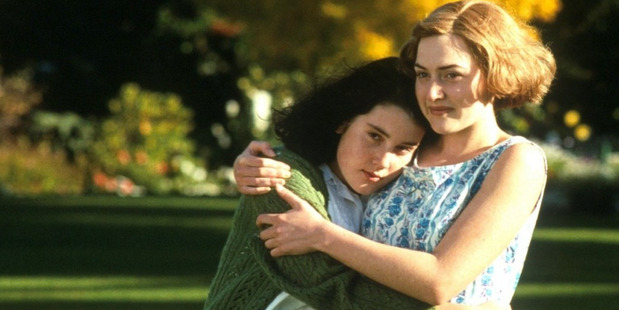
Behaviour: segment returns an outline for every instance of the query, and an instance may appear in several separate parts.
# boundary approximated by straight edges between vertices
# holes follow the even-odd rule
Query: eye
[[[429,74],[427,72],[419,71],[420,72],[416,72],[416,77],[419,79],[423,79],[429,77]]]
[[[373,132],[368,132],[368,136],[371,137],[369,138],[375,141],[378,141],[382,139],[382,136],[380,134]]]
[[[462,75],[460,73],[456,72],[449,72],[444,75],[445,79],[450,80],[454,80],[460,78]]]
[[[401,146],[397,146],[396,149],[396,154],[400,155],[405,156],[413,152],[418,147],[415,145],[403,145]]]

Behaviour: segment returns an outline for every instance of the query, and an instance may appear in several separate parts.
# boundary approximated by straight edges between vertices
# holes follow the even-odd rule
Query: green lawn
[[[0,309],[200,309],[208,293],[208,286],[217,266],[220,251],[224,243],[236,203],[236,199],[168,198],[123,198],[106,197],[87,197],[20,199],[0,199]],[[520,285],[513,303],[513,309],[615,309],[619,294],[619,217],[570,216],[548,212],[542,214]]]

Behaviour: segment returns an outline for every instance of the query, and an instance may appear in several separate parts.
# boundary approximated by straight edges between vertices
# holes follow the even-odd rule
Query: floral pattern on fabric
[[[517,143],[533,143],[522,137],[512,137],[468,161],[451,165],[431,167],[419,167],[415,164],[411,167],[406,167],[401,176],[391,184],[371,197],[366,210],[362,227],[362,234],[370,239],[386,244],[428,252],[432,252],[456,219],[480,188],[486,176],[505,149]],[[516,237],[494,262],[463,291],[450,301],[454,303],[477,305],[490,300],[508,304],[513,296],[521,272],[537,218],[541,201],[541,196],[535,209]]]

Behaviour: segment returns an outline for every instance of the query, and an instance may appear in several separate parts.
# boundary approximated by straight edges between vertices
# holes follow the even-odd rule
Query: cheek
[[[423,101],[423,86],[419,83],[417,82],[415,85],[415,95],[417,100],[420,106]]]
[[[399,170],[405,166],[409,164],[409,163],[412,159],[413,153],[410,153],[405,156],[401,156],[397,157],[397,159],[394,163],[395,170]]]
[[[392,161],[389,170],[388,177],[384,178],[386,182],[390,182],[396,178],[398,177],[401,172],[402,168],[408,164],[412,158],[412,154],[406,156],[398,157]]]

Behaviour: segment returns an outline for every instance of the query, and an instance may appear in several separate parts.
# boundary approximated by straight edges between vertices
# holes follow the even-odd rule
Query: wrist
[[[316,245],[316,250],[325,253],[330,253],[330,249],[337,243],[337,239],[338,231],[341,227],[338,226],[327,220],[323,220],[318,226],[317,230],[317,234],[318,238]]]

